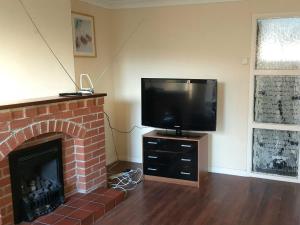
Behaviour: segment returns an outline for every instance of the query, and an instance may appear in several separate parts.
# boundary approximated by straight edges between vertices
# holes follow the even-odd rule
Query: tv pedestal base
[[[164,182],[185,185],[196,187],[199,187],[202,180],[206,177],[208,168],[208,134],[195,134],[187,136],[168,136],[160,134],[158,131],[153,131],[143,135],[143,161],[144,179],[147,180]]]

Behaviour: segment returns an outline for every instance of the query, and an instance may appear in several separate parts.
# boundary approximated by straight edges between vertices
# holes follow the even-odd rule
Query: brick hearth
[[[88,194],[76,194],[71,197],[67,199],[66,203],[58,208],[53,212],[47,215],[41,217],[30,223],[23,222],[21,225],[90,225],[94,224],[98,220],[106,213],[112,209],[124,200],[124,192],[121,192],[110,189],[103,188],[99,188]]]
[[[61,134],[63,142],[63,157],[64,175],[65,195],[70,196],[76,193],[87,193],[97,188],[106,186],[106,169],[104,125],[103,107],[105,94],[81,98],[59,98],[49,101],[39,101],[30,103],[11,105],[5,108],[0,107],[0,217],[0,224],[6,225],[13,224],[13,212],[11,186],[8,156],[10,152],[21,149],[23,145],[41,138],[51,137],[52,134]]]

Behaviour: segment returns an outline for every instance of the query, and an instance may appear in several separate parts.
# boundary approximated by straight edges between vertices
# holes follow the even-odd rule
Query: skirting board
[[[277,175],[267,174],[263,174],[251,172],[249,176],[252,177],[256,178],[272,180],[277,181],[287,182],[296,183],[300,183],[300,179],[298,178],[288,177]]]
[[[300,183],[300,179],[287,177],[282,176],[278,175],[261,174],[259,173],[249,172],[241,170],[230,169],[217,167],[211,167],[210,169],[209,167],[209,172],[214,173],[216,173],[230,175],[245,177],[251,177],[255,178],[271,180],[278,181],[296,183]]]
[[[248,177],[250,175],[246,172],[248,171],[239,170],[235,169],[231,169],[219,167],[212,167],[208,168],[208,171],[212,173],[224,174],[229,175],[240,176],[244,177]]]

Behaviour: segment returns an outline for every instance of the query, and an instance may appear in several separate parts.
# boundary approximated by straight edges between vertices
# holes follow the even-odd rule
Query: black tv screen
[[[142,125],[166,129],[203,131],[216,131],[217,100],[217,80],[213,79],[173,79],[151,78],[142,78],[141,84],[142,86]]]

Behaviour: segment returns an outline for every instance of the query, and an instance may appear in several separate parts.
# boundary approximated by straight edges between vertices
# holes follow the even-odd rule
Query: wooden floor
[[[116,208],[104,216],[97,224],[102,225],[207,225],[300,225],[300,184],[295,184],[257,179],[215,174],[209,174],[208,178],[203,184],[200,189],[175,185],[146,181],[139,184],[136,190],[132,191],[129,195],[127,199]]]

